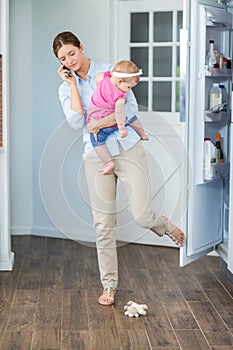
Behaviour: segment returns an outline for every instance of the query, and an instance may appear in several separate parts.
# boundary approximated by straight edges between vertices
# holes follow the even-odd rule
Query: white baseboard
[[[0,271],[11,271],[13,270],[14,260],[14,252],[12,252],[11,251],[9,260],[0,260]]]
[[[72,232],[68,234],[64,234],[55,228],[51,227],[33,226],[35,227],[12,227],[11,230],[11,235],[19,235],[17,236],[24,235],[28,235],[44,237],[55,238],[65,239],[69,239],[82,242],[88,242],[92,243],[95,242],[95,236],[94,231],[88,230],[84,232],[82,229],[82,231]]]
[[[32,230],[31,227],[11,227],[11,235],[30,235],[32,234]]]

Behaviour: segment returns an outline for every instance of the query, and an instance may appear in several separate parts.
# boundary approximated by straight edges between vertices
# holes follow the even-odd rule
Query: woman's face
[[[58,59],[60,60],[61,64],[66,66],[67,68],[72,70],[75,71],[79,71],[82,66],[84,56],[83,53],[83,47],[81,43],[79,48],[71,44],[65,44],[59,49],[58,54]]]

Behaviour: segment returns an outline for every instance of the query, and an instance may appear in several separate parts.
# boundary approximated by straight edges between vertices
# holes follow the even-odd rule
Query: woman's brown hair
[[[81,43],[79,39],[71,32],[67,31],[65,31],[60,33],[54,38],[53,43],[53,51],[56,57],[58,57],[58,52],[63,45],[70,44],[79,48]]]

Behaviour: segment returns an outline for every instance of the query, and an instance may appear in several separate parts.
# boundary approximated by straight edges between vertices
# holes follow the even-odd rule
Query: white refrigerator
[[[185,160],[186,164],[187,193],[186,197],[187,205],[186,225],[187,243],[180,253],[180,265],[186,265],[213,250],[220,255],[222,266],[229,275],[233,274],[233,163],[232,159],[233,155],[232,98],[232,69],[229,64],[233,57],[232,32],[232,18],[231,9],[224,5],[212,1],[184,0],[183,28],[181,32],[181,78],[180,91],[181,109],[180,118],[186,125],[186,146],[188,150],[188,159]],[[221,134],[221,144],[224,156],[224,162],[220,164],[211,164],[213,177],[207,180],[204,175],[204,138],[209,137],[214,144],[217,132]],[[227,104],[222,111],[215,113],[209,111],[210,90],[214,83],[223,84],[226,90]],[[209,40],[214,40],[214,45],[218,57],[224,58],[224,64],[217,65],[209,71],[206,66],[206,57],[209,45]]]

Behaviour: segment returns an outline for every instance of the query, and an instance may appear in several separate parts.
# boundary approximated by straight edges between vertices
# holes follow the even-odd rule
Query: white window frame
[[[130,49],[134,47],[149,47],[149,76],[140,78],[141,81],[148,82],[148,109],[152,111],[153,103],[152,98],[153,88],[153,82],[171,82],[172,86],[171,93],[171,112],[155,111],[163,114],[164,116],[172,119],[177,122],[179,119],[179,112],[176,112],[176,84],[180,81],[180,77],[176,77],[176,49],[180,46],[180,42],[178,42],[176,37],[177,33],[177,12],[183,10],[183,0],[177,0],[179,9],[174,9],[174,0],[169,0],[163,1],[161,7],[158,5],[159,1],[149,0],[112,0],[111,8],[112,36],[110,37],[114,38],[111,43],[112,61],[116,61],[121,59],[124,57],[130,59]],[[173,12],[173,42],[165,42],[153,43],[153,12]],[[145,12],[149,13],[149,43],[130,43],[130,27],[129,14],[134,12]],[[172,47],[172,77],[153,77],[153,47]],[[122,30],[125,31],[124,42],[119,42],[121,37],[123,37]],[[123,14],[120,8],[122,4],[127,10]],[[155,10],[155,6],[158,6],[158,10]],[[122,22],[122,28],[118,25]]]

